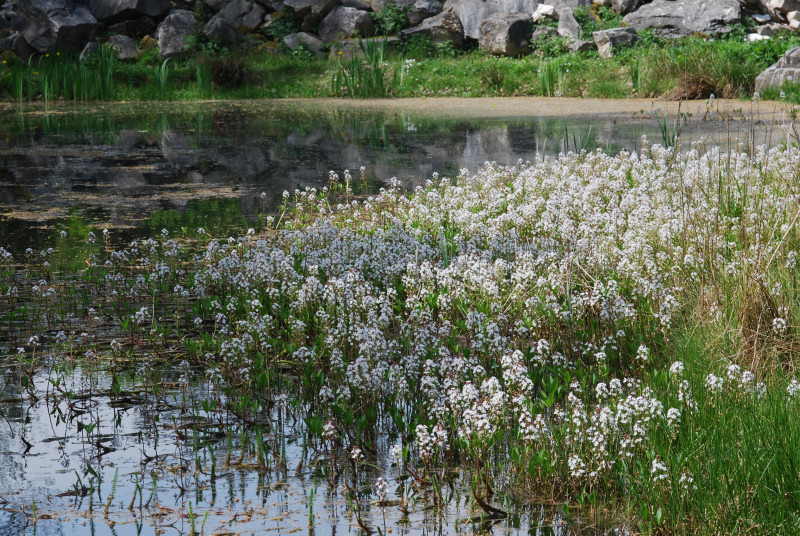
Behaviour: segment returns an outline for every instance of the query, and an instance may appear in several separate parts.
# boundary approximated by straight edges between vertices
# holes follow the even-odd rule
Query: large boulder
[[[589,9],[592,5],[592,0],[546,0],[545,4],[553,5],[557,12],[560,14],[564,8],[576,9],[579,8],[585,8]]]
[[[223,9],[231,0],[202,0],[203,3],[214,11],[217,12]]]
[[[138,38],[152,34],[156,27],[156,21],[152,18],[147,16],[143,16],[137,18],[123,21],[113,24],[108,27],[109,32],[125,35],[134,38]]]
[[[216,17],[212,17],[212,19],[207,23],[203,29],[203,32],[210,40],[219,42],[226,46],[231,48],[235,47],[238,41],[239,34],[237,29],[223,19]]]
[[[313,14],[321,18],[328,14],[332,8],[338,4],[340,0],[285,0],[284,5],[291,8],[298,15],[304,17],[310,14]]]
[[[74,3],[70,0],[19,0],[16,9],[16,14],[11,25],[24,36],[26,42],[38,52],[45,52],[53,50],[59,50],[69,52],[79,52],[87,42],[91,41],[97,30],[97,20],[85,6]]]
[[[186,38],[193,34],[198,24],[192,11],[176,9],[171,12],[158,27],[157,33],[159,52],[159,56],[163,58],[168,58],[180,55],[183,51],[187,43]]]
[[[438,0],[416,0],[410,7],[407,12],[407,19],[410,26],[417,26],[425,20],[441,13],[443,9],[442,3]]]
[[[531,15],[520,13],[501,13],[493,16],[485,20],[481,25],[481,33],[479,41],[479,47],[496,55],[517,56],[530,53],[530,45],[533,29]]]
[[[727,25],[741,20],[741,9],[739,0],[716,0],[712,2],[701,0],[656,0],[640,7],[635,11],[626,15],[623,20],[626,25],[640,31],[648,28],[652,28],[667,36],[678,36],[699,33],[710,35],[717,35],[727,32]]]
[[[779,61],[768,68],[756,77],[755,84],[755,90],[760,92],[769,87],[780,87],[784,82],[788,80],[796,82],[800,81],[800,47],[789,49]]]
[[[611,5],[614,10],[619,14],[624,15],[633,11],[638,8],[642,4],[648,0],[611,0]]]
[[[170,0],[89,0],[88,6],[95,18],[108,24],[111,24],[125,20],[135,19],[144,16],[154,18],[161,18],[170,10]]]
[[[327,43],[337,40],[347,39],[353,37],[357,34],[361,36],[370,36],[374,34],[375,28],[369,13],[353,8],[338,6],[332,10],[322,21],[319,26],[318,34],[323,41]]]
[[[138,51],[132,38],[124,35],[116,35],[109,38],[108,42],[117,52],[118,59],[123,61],[133,59],[138,55]]]
[[[323,41],[313,34],[302,32],[285,35],[284,42],[289,49],[293,51],[298,50],[301,46],[305,48],[317,57],[321,57],[325,55],[324,49],[325,45]]]
[[[11,35],[1,40],[0,41],[0,50],[9,50],[14,52],[21,59],[26,60],[38,51],[29,45],[22,34],[16,32]]]
[[[537,10],[538,0],[447,0],[444,5],[444,11],[452,10],[458,17],[462,25],[465,37],[478,40],[480,36],[480,27],[483,22],[494,15],[502,13],[524,13],[531,16]]]
[[[593,32],[593,38],[598,50],[600,56],[606,58],[611,58],[613,54],[613,49],[624,46],[628,46],[636,43],[639,39],[638,33],[632,28],[615,28]]]
[[[566,7],[560,12],[560,16],[557,31],[560,36],[569,38],[573,40],[579,40],[581,33],[581,29],[573,13],[573,9]]]
[[[767,7],[775,11],[785,14],[792,11],[800,11],[800,0],[769,0],[769,3]]]
[[[447,42],[451,43],[456,47],[460,47],[464,45],[465,37],[462,24],[458,16],[453,11],[447,10],[436,16],[427,19],[417,26],[403,30],[404,35],[410,37],[414,35],[421,35],[425,36],[435,43],[442,43]]]
[[[256,3],[246,0],[231,0],[226,6],[209,21],[209,24],[216,21],[221,21],[233,28],[243,32],[252,31],[259,27],[264,19],[265,11],[263,7]]]

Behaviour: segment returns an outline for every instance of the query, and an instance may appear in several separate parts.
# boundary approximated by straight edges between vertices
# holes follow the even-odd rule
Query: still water
[[[411,108],[349,107],[342,103],[235,103],[107,105],[20,111],[14,108],[0,109],[0,245],[13,252],[43,245],[61,229],[113,230],[120,241],[148,235],[163,228],[173,231],[202,227],[216,236],[242,231],[257,223],[258,214],[276,212],[285,190],[326,185],[332,171],[342,180],[347,169],[359,180],[363,166],[365,179],[354,184],[364,192],[374,191],[394,177],[410,188],[430,179],[433,173],[452,178],[462,169],[473,171],[489,160],[504,165],[557,155],[561,151],[600,150],[615,154],[621,150],[637,151],[644,135],[652,143],[664,143],[663,114],[657,102],[637,112],[556,116],[549,114],[529,115],[492,117],[490,111],[484,114],[417,113]],[[736,145],[769,140],[781,117],[751,119],[741,109],[724,114],[710,114],[699,106],[690,113],[683,113],[681,139],[683,148],[706,137]],[[668,131],[674,133],[678,115],[668,117]]]
[[[0,535],[310,534],[315,535],[360,534],[359,523],[394,534],[627,534],[626,524],[592,510],[565,512],[559,505],[503,504],[513,515],[503,519],[478,521],[465,483],[454,473],[443,505],[435,510],[389,455],[389,444],[380,444],[368,457],[357,487],[358,506],[348,497],[346,475],[333,477],[326,468],[348,463],[346,453],[333,454],[307,438],[301,411],[279,400],[272,407],[268,429],[244,426],[219,409],[226,401],[201,371],[174,362],[152,371],[147,364],[99,360],[115,328],[101,326],[87,331],[109,336],[101,344],[80,333],[75,342],[86,358],[42,360],[28,373],[18,364],[0,367]],[[297,104],[216,103],[26,110],[4,109],[0,118],[0,245],[16,255],[54,246],[62,235],[82,238],[109,228],[111,241],[119,245],[168,230],[175,237],[203,227],[210,235],[224,238],[258,226],[263,215],[277,212],[285,191],[327,185],[333,172],[341,181],[350,169],[357,193],[372,193],[396,178],[409,189],[434,177],[452,177],[492,160],[503,166],[580,150],[637,151],[644,137],[661,143],[664,125],[651,113],[576,116],[458,117],[392,109]],[[681,135],[686,144],[725,132],[730,143],[753,143],[756,124],[685,117]],[[381,505],[368,485],[378,477],[386,479],[393,501]],[[10,364],[17,343],[10,330],[0,330],[0,352]],[[75,333],[83,332],[86,318],[72,318]]]

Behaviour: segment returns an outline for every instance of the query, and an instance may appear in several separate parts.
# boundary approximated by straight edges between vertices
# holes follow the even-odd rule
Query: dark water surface
[[[573,116],[459,117],[377,107],[370,109],[316,103],[242,102],[220,103],[117,104],[30,110],[0,109],[0,246],[15,252],[44,247],[61,228],[78,232],[108,228],[121,241],[166,229],[173,231],[202,227],[216,236],[240,232],[255,223],[259,214],[276,211],[284,190],[325,185],[332,170],[342,179],[347,168],[358,179],[363,165],[367,179],[355,187],[372,192],[394,177],[410,188],[431,178],[433,172],[452,177],[464,168],[474,171],[488,160],[505,166],[566,150],[636,151],[645,135],[652,143],[663,143],[657,112]],[[685,144],[705,136],[747,139],[754,124],[742,121],[703,120],[699,110],[687,117],[682,133]]]

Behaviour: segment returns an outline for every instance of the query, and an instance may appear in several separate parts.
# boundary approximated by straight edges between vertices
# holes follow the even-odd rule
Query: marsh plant
[[[2,251],[3,336],[20,341],[33,330],[44,344],[56,332],[63,348],[85,353],[92,338],[69,334],[86,318],[119,323],[121,336],[111,345],[117,362],[135,370],[134,380],[159,397],[155,364],[185,360],[182,375],[199,374],[213,386],[206,400],[187,400],[184,412],[205,411],[212,422],[240,423],[221,432],[243,446],[239,461],[229,453],[225,464],[236,466],[252,456],[261,471],[286,466],[285,422],[303,422],[308,456],[325,456],[320,466],[334,486],[341,471],[357,522],[366,531],[380,523],[393,499],[403,512],[421,502],[437,511],[453,499],[453,489],[466,489],[474,516],[504,519],[515,504],[550,501],[595,513],[611,509],[620,529],[654,533],[705,533],[786,532],[795,525],[799,493],[800,385],[793,375],[799,354],[797,273],[800,203],[796,189],[800,154],[794,146],[731,154],[697,143],[676,159],[675,148],[644,144],[639,153],[580,152],[504,167],[489,163],[476,172],[433,178],[411,192],[394,183],[371,197],[356,197],[350,187],[356,179],[331,173],[329,187],[285,192],[282,209],[240,238],[216,239],[201,229],[188,240],[177,240],[168,233],[112,251],[92,237],[78,244],[80,255],[66,256],[66,235],[59,247],[17,259]],[[411,480],[392,491],[381,482],[374,486],[381,518],[368,518],[370,488],[376,479],[365,468],[390,452],[398,475]],[[38,366],[31,340],[20,343],[19,369]]]

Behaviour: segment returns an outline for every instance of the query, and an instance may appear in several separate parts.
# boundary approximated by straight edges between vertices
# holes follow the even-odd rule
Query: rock
[[[538,22],[544,19],[554,20],[558,20],[559,16],[557,10],[553,5],[545,4],[539,4],[533,14],[532,18],[534,22]]]
[[[572,41],[569,48],[571,52],[583,52],[587,51],[596,50],[596,45],[594,41],[584,40],[577,39]]]
[[[182,54],[183,50],[186,45],[186,38],[194,33],[195,28],[198,24],[192,11],[176,9],[171,12],[158,27],[157,33],[159,52],[159,56],[163,58],[169,58]]]
[[[769,0],[769,6],[772,10],[780,12],[785,14],[792,11],[800,11],[800,0]]]
[[[502,13],[493,16],[485,20],[481,25],[481,33],[479,41],[479,47],[496,55],[511,56],[517,56],[530,53],[530,43],[533,31],[532,20],[530,14],[514,13]]]
[[[325,55],[323,49],[325,46],[324,42],[313,34],[302,32],[290,34],[284,37],[284,42],[290,50],[294,51],[303,46],[313,54],[318,57],[321,57]]]
[[[202,0],[203,4],[204,4],[213,10],[213,11],[218,12],[224,8],[231,0]]]
[[[136,38],[151,34],[156,29],[156,23],[152,18],[145,16],[138,18],[124,21],[114,24],[108,27],[109,32],[125,35]]]
[[[770,37],[776,36],[783,32],[787,32],[791,30],[788,25],[781,24],[777,23],[769,23],[757,27],[755,33],[761,36],[765,36]]]
[[[755,90],[760,92],[769,87],[779,87],[788,79],[794,81],[800,81],[800,47],[795,47],[786,52],[784,56],[777,62],[768,68],[756,77],[755,84]]]
[[[767,14],[762,14],[756,13],[751,15],[751,18],[757,22],[757,23],[762,24],[770,23],[772,19],[771,15]]]
[[[540,26],[536,26],[532,34],[531,41],[536,41],[551,37],[557,36],[557,29],[547,26]]]
[[[559,22],[557,31],[560,36],[564,37],[568,37],[574,40],[576,40],[580,38],[581,29],[577,21],[574,16],[572,9],[567,7],[560,12]]]
[[[354,57],[365,57],[362,47],[372,46],[373,43],[378,46],[382,46],[385,44],[387,51],[400,49],[401,41],[398,37],[375,37],[374,38],[356,39],[349,39],[335,42],[331,47],[329,56],[331,60],[349,60]]]
[[[791,11],[786,14],[789,28],[796,31],[800,28],[800,11]]]
[[[390,3],[404,10],[410,8],[414,4],[416,0],[371,0],[370,5],[373,11],[378,12],[383,11]]]
[[[12,26],[23,35],[27,43],[38,52],[47,52],[53,50],[59,50],[69,52],[76,52],[82,49],[87,42],[91,41],[97,30],[97,20],[85,6],[74,3],[70,0],[19,0],[15,17],[12,22]]]
[[[764,35],[756,33],[751,33],[746,35],[746,39],[748,42],[752,42],[771,39],[771,37],[767,35]]]
[[[647,0],[611,0],[611,7],[619,14],[624,15],[633,11],[641,4]]]
[[[102,21],[107,24],[111,24],[126,20],[135,19],[144,16],[155,18],[161,18],[170,10],[170,0],[89,0],[88,5],[89,9],[96,19]]]
[[[598,50],[600,56],[606,58],[611,58],[613,54],[613,49],[623,46],[628,46],[636,43],[639,39],[638,33],[632,28],[615,28],[593,32],[593,38]]]
[[[28,60],[31,56],[37,52],[34,48],[29,45],[22,34],[16,31],[15,33],[1,40],[0,41],[0,49],[13,51],[17,56],[23,60]]]
[[[79,56],[79,61],[82,62],[88,57],[98,52],[100,48],[100,44],[95,41],[91,41],[86,44],[82,50]]]
[[[739,21],[741,17],[741,9],[739,0],[715,0],[711,2],[700,0],[656,0],[642,6],[635,11],[626,15],[623,20],[626,25],[640,31],[649,28],[653,28],[666,35],[677,36],[695,33],[701,33],[714,36],[727,32],[727,25]]]
[[[304,17],[310,14],[314,14],[321,18],[328,14],[333,7],[338,3],[338,0],[285,0],[285,5],[293,9],[298,16]]]
[[[138,55],[138,51],[132,38],[124,35],[116,35],[108,38],[108,43],[118,51],[118,60],[126,60],[133,59]]]
[[[369,11],[373,8],[369,3],[363,0],[342,0],[341,5],[345,7],[349,7],[365,11]]]
[[[416,0],[407,13],[407,19],[410,26],[414,26],[418,25],[423,21],[437,15],[442,12],[443,7],[441,2],[437,0]]]
[[[263,7],[256,3],[246,0],[231,0],[226,6],[209,21],[209,26],[212,22],[221,21],[233,28],[245,32],[252,31],[259,27],[264,19],[265,11]],[[224,27],[217,22],[214,27],[218,28]]]
[[[547,3],[553,5],[557,12],[560,14],[564,8],[569,8],[573,10],[579,8],[591,8],[592,0],[547,0]]]
[[[215,16],[207,23],[203,29],[203,33],[211,40],[216,41],[230,48],[234,48],[238,41],[239,34],[236,28],[221,18]]]
[[[456,47],[462,47],[464,44],[464,32],[463,27],[459,18],[453,11],[443,11],[441,14],[427,19],[417,26],[403,30],[402,34],[408,37],[415,35],[423,35],[429,38],[432,42],[437,43],[450,42]]]
[[[361,36],[371,36],[375,30],[374,25],[368,13],[357,9],[339,6],[335,8],[320,22],[318,34],[324,42],[329,43],[333,41],[354,37],[357,33]]]
[[[447,0],[442,8],[446,11],[453,10],[461,22],[465,36],[476,40],[480,38],[480,25],[487,19],[496,14],[503,13],[525,13],[532,16],[538,6],[538,0]]]

